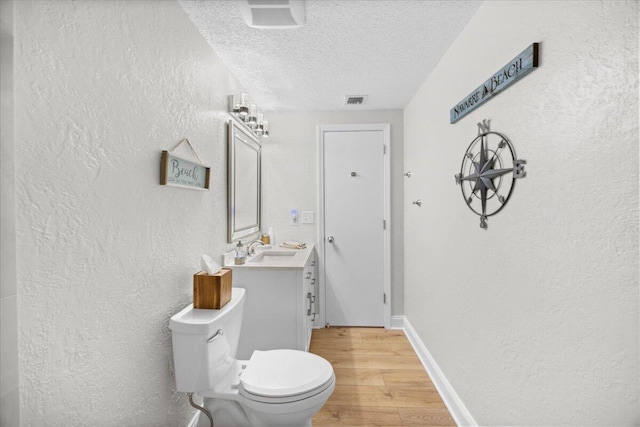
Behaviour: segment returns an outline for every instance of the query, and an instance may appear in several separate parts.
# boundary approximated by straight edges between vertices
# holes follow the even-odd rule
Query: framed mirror
[[[242,125],[234,120],[229,120],[228,125],[228,241],[230,243],[258,233],[261,227],[261,147],[256,137]]]

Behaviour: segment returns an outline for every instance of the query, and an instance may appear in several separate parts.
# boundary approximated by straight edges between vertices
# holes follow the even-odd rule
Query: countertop
[[[275,247],[268,249],[262,249],[258,246],[255,254],[247,258],[245,264],[239,265],[234,265],[234,258],[235,250],[223,254],[223,267],[237,269],[249,269],[264,268],[271,269],[275,268],[282,269],[289,269],[304,268],[314,248],[314,245],[309,245],[304,249],[292,249],[280,247]]]

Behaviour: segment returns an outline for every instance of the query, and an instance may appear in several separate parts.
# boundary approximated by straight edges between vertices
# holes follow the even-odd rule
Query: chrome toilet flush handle
[[[211,337],[207,340],[207,343],[210,343],[224,335],[224,331],[222,329],[218,329],[216,333]]]

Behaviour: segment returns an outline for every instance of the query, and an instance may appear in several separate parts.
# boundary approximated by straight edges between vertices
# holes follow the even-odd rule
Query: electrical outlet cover
[[[314,222],[314,212],[312,211],[302,211],[301,219],[301,223],[306,224],[313,224]]]

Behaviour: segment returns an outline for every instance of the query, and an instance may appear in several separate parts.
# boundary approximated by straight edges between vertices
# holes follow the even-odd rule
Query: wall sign
[[[164,185],[198,189],[209,189],[210,172],[210,168],[200,163],[188,160],[170,153],[174,150],[181,144],[186,141],[189,145],[199,161],[199,156],[189,141],[185,138],[178,143],[175,148],[169,151],[163,150],[161,159],[160,184]]]
[[[516,180],[525,177],[524,165],[527,161],[517,159],[513,145],[505,135],[497,132],[490,131],[490,120],[483,120],[478,126],[478,136],[472,141],[463,157],[460,173],[455,175],[456,183],[461,186],[463,197],[468,207],[475,213],[480,216],[480,227],[486,230],[488,217],[496,214],[505,206],[513,192]]]
[[[495,74],[453,107],[450,111],[450,123],[453,124],[488,100],[520,79],[538,67],[539,43],[533,43]]]

